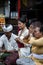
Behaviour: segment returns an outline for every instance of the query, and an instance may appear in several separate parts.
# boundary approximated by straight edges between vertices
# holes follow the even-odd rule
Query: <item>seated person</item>
[[[40,39],[40,34],[39,34],[40,33],[39,30],[41,30],[41,28],[40,27],[37,27],[34,29],[35,32],[32,33],[36,34],[36,31],[37,31],[37,35],[34,35],[35,37],[30,37],[30,40],[28,41],[28,43],[32,44],[32,48],[31,48],[33,51],[32,51],[33,54],[34,52],[38,51],[39,49],[38,49],[38,44],[37,44],[37,47],[36,47],[36,43],[35,44],[33,42],[38,42],[39,43],[39,41],[36,41]],[[36,65],[36,63],[31,59],[32,54],[29,55],[28,57],[23,57],[18,59],[18,58],[16,62],[17,64],[20,64],[20,65]],[[43,51],[40,51],[36,53],[39,53]],[[41,36],[43,36],[41,33]],[[34,38],[31,40],[31,38]],[[41,40],[42,41],[43,39]],[[37,30],[35,31],[35,30]],[[32,31],[32,30],[31,30]],[[34,40],[34,41],[33,41]],[[43,42],[42,42],[43,43]],[[41,44],[40,44],[41,45]],[[37,49],[36,48],[37,48]],[[38,65],[38,64],[37,65]]]
[[[20,42],[18,43],[22,45],[23,44],[25,46],[21,48],[20,49],[20,56],[25,56],[30,54],[30,47],[24,47],[26,46],[22,43],[23,39],[27,36],[29,35],[29,31],[26,26],[26,18],[27,17],[23,16],[19,19],[18,24],[18,26],[20,30],[18,33],[18,37],[20,37],[15,40],[18,42]]]
[[[10,24],[10,25],[6,27],[5,24],[2,28],[4,32],[4,33],[0,38],[0,49],[1,55],[1,59],[3,59],[3,60],[6,65],[11,65],[9,64],[15,63],[15,61],[18,57],[18,46],[16,41],[14,40],[18,37],[16,35],[12,33],[13,26]],[[4,49],[2,49],[2,47],[4,44]]]
[[[35,28],[34,33],[35,39],[33,36],[29,42],[30,43],[32,44],[32,58],[34,61],[36,65],[43,65],[43,26],[39,27],[41,28],[37,27]]]

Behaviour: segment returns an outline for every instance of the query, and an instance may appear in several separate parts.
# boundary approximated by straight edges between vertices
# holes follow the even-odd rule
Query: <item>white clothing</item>
[[[16,60],[17,65],[36,65],[34,61],[31,59],[27,57],[23,57]]]
[[[35,53],[31,54],[34,55],[32,56],[38,59],[43,59],[43,54],[38,55],[40,54],[33,54]]]
[[[29,30],[25,27],[23,31],[21,29],[18,34],[18,35],[21,40],[23,40],[23,38],[27,36],[29,34]]]
[[[23,47],[25,48],[21,48],[20,51],[20,57],[28,57],[30,54],[30,47]]]
[[[2,35],[0,39],[0,47],[4,46],[3,45],[4,43],[5,48],[7,51],[16,49],[17,50],[18,50],[18,46],[15,40],[17,37],[15,34],[11,33],[11,36],[9,40],[8,39],[6,36],[7,35]]]
[[[26,46],[28,47],[20,48],[20,57],[24,56],[28,56],[30,53],[30,48],[27,44]],[[25,27],[23,31],[21,29],[18,34],[18,35],[21,40],[23,40],[23,37],[24,39],[27,35],[28,37],[29,31],[26,27]]]
[[[4,25],[2,28],[4,32],[8,32],[12,31],[13,27],[11,24],[7,27]]]

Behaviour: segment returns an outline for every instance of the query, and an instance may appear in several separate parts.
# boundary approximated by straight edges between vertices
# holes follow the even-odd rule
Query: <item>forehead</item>
[[[38,27],[34,28],[37,30],[40,30],[40,28]]]
[[[18,24],[25,24],[20,21],[18,21]]]
[[[37,27],[33,30],[36,31],[40,31],[40,29],[41,28]]]

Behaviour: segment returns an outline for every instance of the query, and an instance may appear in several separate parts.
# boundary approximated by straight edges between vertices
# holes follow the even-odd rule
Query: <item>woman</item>
[[[21,17],[18,22],[18,26],[20,30],[18,34],[19,39],[18,37],[16,40],[18,42],[20,42],[21,46],[23,44],[22,41],[23,41],[25,37],[29,35],[29,31],[26,26],[26,16],[25,15]],[[26,52],[28,56],[29,53],[30,55],[30,48],[28,46],[28,50],[25,46],[24,48],[20,48],[20,56],[26,56]]]

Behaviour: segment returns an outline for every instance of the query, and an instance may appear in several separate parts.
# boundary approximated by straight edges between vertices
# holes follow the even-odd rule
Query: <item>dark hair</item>
[[[34,24],[35,27],[41,27],[41,22],[40,21],[36,21]]]
[[[38,21],[30,23],[35,27],[33,28],[39,27],[40,28],[42,24],[41,23],[40,21]]]
[[[22,15],[20,19],[18,20],[21,21],[22,23],[26,23],[26,18],[27,16],[26,15]]]

